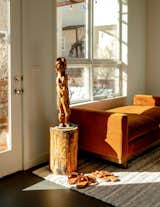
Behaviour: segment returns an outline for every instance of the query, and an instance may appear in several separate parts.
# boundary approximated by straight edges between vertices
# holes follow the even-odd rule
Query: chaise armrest
[[[160,96],[145,95],[135,95],[134,98],[134,105],[149,106],[160,106]]]
[[[105,157],[109,157],[112,159],[110,159],[119,163],[125,165],[127,161],[127,156],[126,158],[127,153],[128,141],[128,118],[126,114],[118,113],[104,111],[92,110],[78,107],[75,107],[71,108],[71,119],[70,121],[75,124],[78,124],[79,128],[79,148],[82,148],[81,149],[99,154]]]

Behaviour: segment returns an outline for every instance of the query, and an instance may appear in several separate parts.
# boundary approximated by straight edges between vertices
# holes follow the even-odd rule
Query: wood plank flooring
[[[84,195],[72,190],[60,189],[56,188],[51,190],[32,190],[22,191],[25,189],[39,182],[42,182],[42,179],[32,174],[32,170],[27,170],[29,171],[24,171],[20,172],[1,178],[0,179],[0,207],[113,207],[112,205],[104,203],[100,201],[90,197]]]

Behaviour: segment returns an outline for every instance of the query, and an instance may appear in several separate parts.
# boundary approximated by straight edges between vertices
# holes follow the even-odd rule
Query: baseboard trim
[[[36,166],[45,162],[49,161],[49,153],[47,152],[45,153],[44,153],[34,159],[30,160],[24,159],[23,170],[26,170]]]

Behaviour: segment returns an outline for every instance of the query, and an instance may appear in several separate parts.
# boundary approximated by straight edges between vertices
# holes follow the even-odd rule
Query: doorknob
[[[14,93],[17,95],[22,95],[24,91],[22,90],[24,89],[14,89]]]

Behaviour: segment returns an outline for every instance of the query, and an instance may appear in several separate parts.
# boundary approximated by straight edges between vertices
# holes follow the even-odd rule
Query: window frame
[[[78,100],[71,103],[72,104],[82,103],[95,101],[100,100],[109,99],[106,97],[102,96],[98,99],[95,99],[93,95],[93,68],[98,66],[107,67],[115,67],[119,68],[120,73],[119,78],[119,94],[116,94],[112,96],[112,98],[116,98],[122,96],[123,96],[123,83],[122,66],[123,68],[122,59],[122,17],[123,13],[122,8],[122,4],[128,0],[117,0],[117,1],[119,5],[119,14],[118,31],[119,43],[118,41],[119,46],[118,57],[120,57],[116,60],[110,59],[98,59],[94,58],[93,52],[94,36],[93,38],[94,32],[93,34],[94,25],[93,16],[94,4],[93,0],[87,0],[83,2],[85,2],[87,6],[87,12],[88,10],[86,17],[87,21],[86,28],[86,38],[88,39],[88,43],[86,39],[87,47],[88,47],[87,58],[75,58],[67,57],[67,63],[68,67],[82,67],[87,65],[89,68],[89,81],[90,87],[89,96],[90,94],[89,100],[84,101],[80,101]]]

